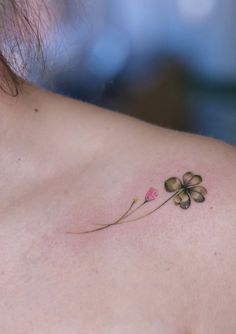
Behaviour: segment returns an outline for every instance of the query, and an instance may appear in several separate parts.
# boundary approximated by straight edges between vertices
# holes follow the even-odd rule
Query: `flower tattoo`
[[[155,200],[157,197],[158,196],[157,191],[155,188],[151,187],[148,191],[145,196],[145,201],[147,202]]]
[[[199,185],[202,181],[202,177],[198,175],[194,175],[192,172],[188,172],[184,174],[183,178],[183,182],[181,182],[179,178],[175,177],[169,178],[165,183],[165,187],[166,191],[170,192],[174,192],[178,191],[178,193],[174,198],[174,203],[179,206],[183,209],[187,209],[190,207],[191,203],[191,199],[192,199],[196,202],[200,203],[205,201],[205,196],[207,193],[207,191],[205,187]]]
[[[162,203],[150,211],[140,216],[133,218],[131,216],[144,206],[153,201],[157,200],[158,194],[156,188],[151,187],[147,192],[145,196],[143,201],[139,205],[135,206],[138,202],[138,198],[134,198],[128,209],[118,219],[113,222],[105,224],[96,224],[100,227],[95,228],[91,230],[80,232],[66,232],[72,234],[83,234],[103,230],[115,225],[126,223],[134,222],[144,218],[152,214],[158,210],[168,202],[173,199],[174,204],[185,210],[191,206],[191,200],[200,203],[204,202],[207,191],[205,187],[201,185],[202,181],[202,177],[191,172],[186,172],[183,176],[182,181],[177,177],[172,177],[166,180],[164,184],[164,187],[167,192],[174,193]]]

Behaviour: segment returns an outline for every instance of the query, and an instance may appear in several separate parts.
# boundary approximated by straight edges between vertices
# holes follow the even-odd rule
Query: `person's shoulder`
[[[59,114],[58,109],[62,110],[60,118],[60,127],[67,136],[67,147],[72,142],[71,158],[73,161],[77,143],[81,145],[81,139],[85,138],[87,147],[96,147],[94,163],[94,168],[103,166],[112,179],[119,169],[122,176],[122,183],[129,182],[141,187],[152,180],[155,186],[157,180],[164,181],[171,177],[180,177],[189,171],[201,176],[207,186],[210,198],[214,199],[213,207],[222,212],[234,213],[234,203],[236,196],[235,176],[236,164],[236,148],[219,140],[199,135],[163,128],[121,113],[116,111],[112,111],[65,97],[52,95],[52,106],[57,105],[55,114],[57,119]],[[65,119],[67,127],[65,131]],[[220,218],[220,211],[217,216]]]
[[[229,174],[227,172],[234,171],[236,167],[236,147],[217,139],[201,135],[165,128],[131,117],[117,113],[110,113],[111,120],[110,123],[110,129],[116,136],[113,135],[111,139],[111,145],[113,141],[118,145],[123,141],[127,142],[125,147],[131,146],[136,149],[128,152],[136,153],[134,152],[140,148],[145,159],[151,154],[153,158],[161,158],[161,162],[165,165],[178,168],[184,165],[187,168],[196,166],[201,169],[205,168],[205,172],[212,175],[219,172],[220,174],[217,182],[222,181],[226,181],[233,177],[233,173]],[[160,159],[157,164],[160,166]]]
[[[123,119],[123,126],[126,143],[123,147],[123,154],[129,156],[129,160],[133,167],[132,172],[137,175],[136,181],[142,189],[152,187],[157,190],[157,197],[150,203],[145,212],[154,211],[151,215],[137,221],[138,225],[126,227],[130,233],[132,239],[134,235],[143,251],[143,266],[147,267],[152,266],[153,270],[151,275],[158,284],[152,284],[152,294],[154,298],[160,296],[160,286],[162,292],[163,302],[167,309],[168,299],[178,299],[180,316],[191,326],[193,331],[201,326],[207,330],[211,325],[211,332],[223,332],[225,327],[229,333],[234,331],[236,324],[234,316],[236,305],[236,297],[234,292],[236,288],[235,276],[236,272],[236,209],[235,205],[236,195],[236,148],[219,140],[202,136],[165,129],[135,120],[129,120]],[[183,188],[183,193],[169,200],[170,197]],[[116,138],[116,146],[120,140]],[[172,311],[177,310],[176,304]],[[193,319],[197,317],[197,324]]]
[[[133,147],[142,149],[146,146],[146,152],[149,153],[149,148],[154,150],[156,155],[159,152],[167,157],[177,158],[184,155],[186,161],[188,157],[194,156],[196,161],[204,158],[204,160],[216,159],[222,162],[235,164],[236,154],[236,148],[219,140],[200,135],[164,128],[141,120],[131,116],[126,115],[118,111],[113,111],[94,105],[56,94],[43,91],[43,96],[47,102],[47,106],[54,111],[55,119],[60,115],[60,120],[66,120],[67,124],[73,124],[73,128],[76,124],[81,124],[86,128],[93,128],[95,135],[101,134],[108,145],[106,149],[110,149],[109,144],[114,146],[115,143],[118,148],[120,143],[125,149],[124,142],[133,146]]]
[[[236,209],[235,205],[236,195],[236,181],[235,177],[236,167],[236,149],[235,147],[220,140],[200,135],[183,132],[164,128],[131,118],[119,116],[121,119],[120,131],[123,131],[123,136],[114,138],[115,143],[114,147],[119,147],[119,142],[125,141],[125,145],[120,144],[123,148],[123,155],[128,157],[133,168],[131,167],[132,172],[136,174],[141,182],[150,180],[149,184],[160,189],[160,195],[169,193],[165,182],[169,179],[173,180],[177,178],[181,181],[182,185],[186,185],[188,175],[199,175],[201,182],[195,186],[199,187],[204,187],[203,193],[198,196],[194,193],[191,199],[191,210],[189,207],[189,214],[180,211],[183,216],[183,221],[190,219],[191,217],[190,211],[194,210],[192,221],[196,220],[204,223],[211,222],[207,226],[216,223],[217,227],[221,226],[226,231],[236,231]],[[177,214],[174,210],[169,210],[168,215],[170,219]],[[201,206],[201,195],[205,200]],[[236,232],[230,235],[236,237]],[[189,194],[191,189],[187,189]]]
[[[207,332],[232,332],[236,325],[235,320],[236,296],[232,294],[236,289],[235,275],[236,271],[236,211],[235,207],[236,191],[235,179],[236,161],[236,151],[234,147],[217,140],[201,136],[162,128],[125,115],[60,97],[60,108],[63,109],[61,120],[66,120],[67,142],[74,142],[69,158],[73,160],[77,149],[76,142],[80,142],[82,129],[87,132],[84,151],[89,147],[96,148],[95,158],[91,160],[91,166],[86,165],[82,174],[72,174],[79,211],[69,227],[62,222],[61,231],[86,231],[119,221],[125,224],[117,224],[92,234],[71,235],[63,234],[63,241],[77,254],[77,238],[86,245],[85,250],[90,249],[91,254],[99,254],[99,260],[104,261],[107,277],[114,277],[114,273],[122,275],[127,287],[134,287],[135,305],[144,305],[154,316],[175,324],[180,323],[189,324],[188,331],[197,331],[200,325]],[[77,159],[74,164],[79,171]],[[68,155],[61,157],[68,160]]]
[[[93,105],[65,97],[53,94],[51,101],[52,106],[56,103],[56,115],[59,114],[58,109],[63,111],[59,120],[65,120],[71,132],[75,129],[73,138],[76,142],[76,136],[81,136],[75,125],[77,124],[88,132],[95,134],[92,138],[95,142],[98,137],[101,144],[98,149],[112,157],[112,153],[121,155],[130,159],[135,162],[134,166],[139,168],[143,165],[152,167],[161,174],[165,171],[170,173],[178,170],[193,169],[207,175],[215,183],[215,187],[219,184],[231,185],[232,190],[233,172],[236,167],[236,148],[219,140],[200,135],[164,128],[123,114],[117,111],[112,111]],[[154,166],[156,161],[158,166]]]

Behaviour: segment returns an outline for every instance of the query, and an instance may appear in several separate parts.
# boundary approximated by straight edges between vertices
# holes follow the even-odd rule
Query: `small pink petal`
[[[148,191],[145,196],[145,201],[151,201],[156,199],[158,195],[157,190],[155,188],[151,187]]]

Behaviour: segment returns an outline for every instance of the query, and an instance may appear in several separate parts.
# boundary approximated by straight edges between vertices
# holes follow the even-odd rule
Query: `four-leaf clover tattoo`
[[[66,232],[72,234],[82,234],[94,232],[103,230],[116,225],[133,222],[143,219],[157,211],[173,198],[174,204],[185,210],[189,208],[191,205],[192,200],[198,203],[204,202],[207,191],[205,187],[201,185],[202,181],[202,177],[191,172],[186,172],[183,176],[182,181],[177,177],[172,177],[168,179],[164,182],[164,187],[167,192],[174,193],[162,203],[153,209],[142,215],[132,219],[133,214],[149,203],[157,199],[158,193],[156,189],[152,187],[148,190],[142,202],[138,205],[138,198],[134,199],[128,208],[118,219],[113,222],[105,224],[97,224],[98,227],[91,230],[79,232]]]
[[[196,202],[200,203],[205,201],[205,196],[207,193],[207,191],[205,187],[199,185],[202,181],[202,177],[199,175],[195,175],[191,172],[188,172],[183,175],[183,181],[182,183],[180,179],[176,177],[169,178],[165,183],[165,187],[166,191],[171,192],[178,192],[174,198],[174,203],[179,206],[183,209],[187,209],[190,207],[191,203],[191,199],[192,199]]]

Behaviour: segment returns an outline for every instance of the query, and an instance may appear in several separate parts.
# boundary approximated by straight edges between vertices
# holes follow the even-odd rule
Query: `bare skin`
[[[15,99],[0,95],[0,182],[1,186],[0,199],[0,332],[6,334],[40,333],[135,334],[209,334],[236,333],[236,212],[235,208],[236,190],[235,178],[236,164],[236,150],[232,147],[214,140],[164,129],[115,113],[42,91],[26,84],[21,95]],[[157,203],[163,203],[168,197],[163,186],[165,180],[172,176],[182,176],[188,170],[201,175],[208,190],[207,200],[203,203],[193,203],[190,209],[184,211],[170,201],[164,207],[143,219],[125,224],[119,224],[94,233],[78,234],[99,224],[108,224],[120,217],[134,197],[142,198],[148,188],[154,186],[158,191]]]

